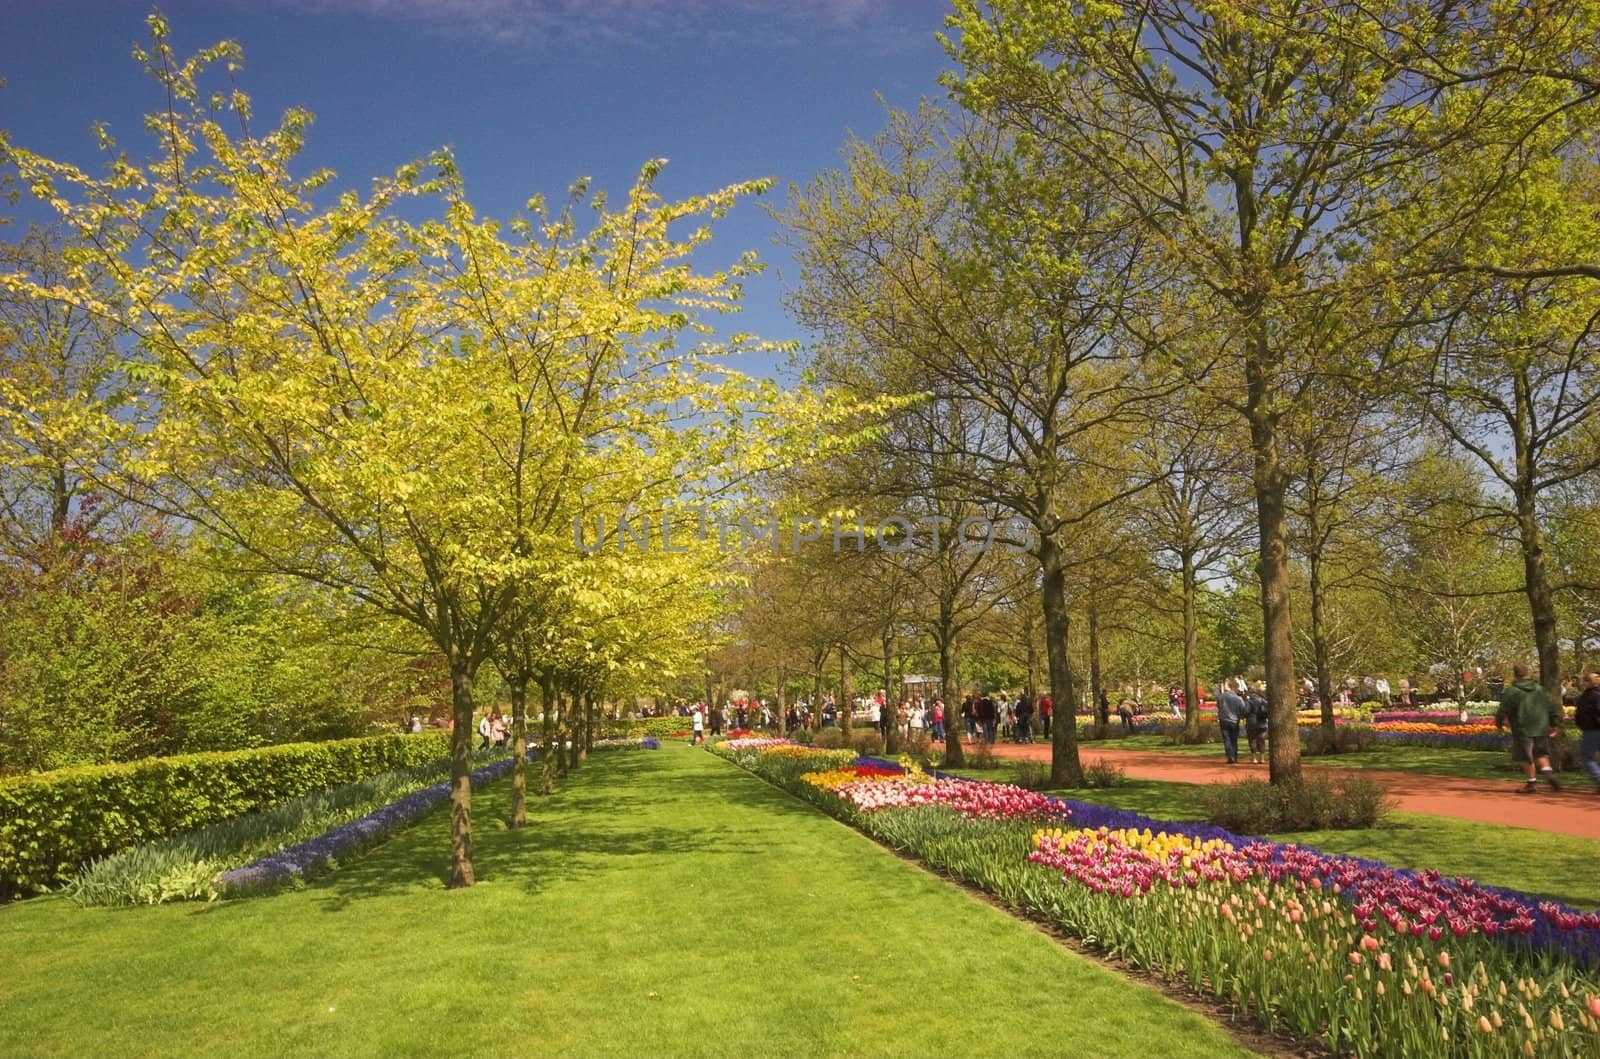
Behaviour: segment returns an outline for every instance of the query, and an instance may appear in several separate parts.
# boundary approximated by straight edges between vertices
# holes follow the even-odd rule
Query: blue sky
[[[671,198],[767,175],[787,186],[835,165],[848,130],[868,136],[882,124],[882,103],[909,107],[921,96],[943,96],[935,77],[950,64],[935,39],[949,6],[940,0],[425,0],[170,0],[162,5],[181,54],[226,37],[242,44],[247,62],[241,81],[262,120],[298,104],[318,115],[304,159],[308,167],[333,167],[353,187],[444,144],[454,148],[475,203],[484,213],[506,217],[536,192],[556,200],[581,175],[620,195],[649,157],[670,158],[660,189]],[[142,116],[158,99],[130,56],[151,5],[131,0],[0,0],[0,125],[17,144],[82,164],[96,163],[90,125],[102,119],[125,145],[137,142]],[[780,292],[794,272],[782,249],[771,244],[775,225],[759,208],[744,204],[720,228],[711,260],[730,261],[744,249],[756,249],[768,263],[767,274],[751,284],[739,328],[772,338],[804,337],[781,311]],[[766,201],[782,202],[781,186]]]

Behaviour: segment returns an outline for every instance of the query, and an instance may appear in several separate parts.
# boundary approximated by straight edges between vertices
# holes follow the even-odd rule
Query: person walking
[[[1244,713],[1245,705],[1242,698],[1235,692],[1232,681],[1224,681],[1223,689],[1218,698],[1218,719],[1226,761],[1231,765],[1238,764],[1238,743],[1241,717]]]
[[[1600,763],[1596,763],[1596,755],[1600,753],[1600,671],[1592,670],[1583,675],[1583,688],[1578,697],[1575,710],[1575,722],[1581,734],[1579,754],[1582,763],[1595,785],[1596,791],[1600,794]]]
[[[1033,743],[1032,722],[1034,710],[1034,705],[1025,691],[1017,701],[1015,708],[1015,722],[1016,742],[1021,743]]]
[[[981,731],[983,741],[989,744],[995,743],[997,722],[997,709],[995,701],[988,693],[984,693],[978,700],[976,706],[976,718]]]
[[[1513,666],[1513,684],[1503,690],[1495,721],[1497,730],[1502,730],[1509,724],[1511,728],[1513,758],[1524,766],[1525,784],[1519,793],[1532,795],[1537,789],[1536,771],[1556,791],[1562,789],[1549,760],[1549,739],[1556,735],[1562,720],[1561,710],[1539,683],[1529,678],[1529,670],[1525,664],[1518,663]]]
[[[1053,711],[1053,701],[1048,693],[1040,696],[1038,703],[1038,712],[1041,722],[1042,736],[1048,740],[1051,736],[1051,727]]]
[[[691,716],[692,723],[691,746],[704,743],[704,715],[701,707],[697,704],[693,710]]]
[[[1244,725],[1253,764],[1266,763],[1266,739],[1269,722],[1269,705],[1263,681],[1257,688],[1246,693],[1244,697]]]

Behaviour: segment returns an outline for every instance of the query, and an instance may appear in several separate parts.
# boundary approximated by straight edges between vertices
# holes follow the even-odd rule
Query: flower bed
[[[1375,723],[1394,722],[1411,722],[1434,723],[1447,725],[1485,723],[1492,723],[1492,715],[1469,715],[1467,722],[1461,722],[1458,708],[1453,705],[1446,709],[1381,710],[1374,713],[1372,718]]]
[[[1244,1008],[1270,1027],[1321,1040],[1337,1052],[1362,1056],[1600,1055],[1600,916],[1472,882],[1240,836],[1208,825],[1156,821],[1125,810],[1044,798],[1057,818],[1044,825],[1034,810],[982,815],[961,808],[971,803],[1021,805],[989,784],[941,777],[895,776],[893,762],[862,758],[847,776],[841,767],[808,774],[777,753],[724,754],[882,841],[988,890],[1013,906],[1050,919],[1105,950]],[[913,799],[911,791],[936,789],[941,782],[976,789],[963,800]]]
[[[246,892],[274,887],[302,879],[309,873],[381,840],[397,829],[412,822],[449,798],[450,782],[446,781],[419,790],[368,815],[335,828],[312,840],[300,843],[221,875],[218,881],[224,892]],[[471,773],[471,784],[476,788],[510,771],[516,759],[509,757]]]
[[[1373,726],[1381,733],[1393,733],[1423,735],[1446,735],[1450,736],[1469,735],[1496,734],[1497,730],[1492,719],[1472,719],[1467,722],[1457,720],[1445,722],[1393,721],[1378,722]]]
[[[658,750],[661,746],[660,741],[652,737],[646,737],[642,739],[618,738],[605,738],[594,740],[590,748],[595,751],[608,750],[627,750],[631,749]]]
[[[932,778],[916,769],[904,771],[874,763],[826,772],[801,774],[801,781],[817,788],[830,791],[862,812],[910,808],[928,805],[943,807],[971,819],[1009,820],[1023,818],[1038,820],[1065,820],[1071,813],[1059,803],[1035,792],[1011,785],[967,781],[951,777]]]
[[[1509,735],[1497,731],[1492,725],[1484,727],[1476,726],[1463,726],[1454,731],[1423,732],[1411,731],[1379,731],[1377,736],[1380,742],[1396,745],[1475,751],[1493,751],[1504,752],[1510,747]]]

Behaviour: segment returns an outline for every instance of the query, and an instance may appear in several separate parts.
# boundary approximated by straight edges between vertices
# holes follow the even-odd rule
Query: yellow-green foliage
[[[148,759],[130,763],[72,768],[0,781],[0,896],[43,890],[64,880],[89,859],[268,806],[281,800],[345,784],[381,772],[438,761],[448,753],[449,732],[427,732]]]
[[[598,726],[601,735],[634,738],[650,737],[661,738],[669,737],[676,733],[687,732],[692,729],[692,718],[673,715],[663,717],[643,718],[631,718],[619,720],[603,720]],[[709,732],[709,719],[706,726]]]

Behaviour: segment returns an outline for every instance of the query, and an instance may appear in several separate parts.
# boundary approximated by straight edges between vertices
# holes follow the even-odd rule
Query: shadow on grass
[[[771,853],[771,842],[748,837],[770,828],[773,815],[817,818],[808,806],[730,766],[698,767],[660,760],[653,751],[615,751],[599,754],[558,782],[554,796],[536,796],[537,769],[529,768],[526,827],[508,828],[513,788],[509,776],[473,794],[473,866],[478,882],[516,883],[531,893],[600,873],[633,870],[650,858],[689,855],[765,856]],[[340,912],[365,899],[399,895],[446,882],[451,870],[447,807],[442,807],[388,842],[308,885],[325,912]],[[728,816],[744,805],[760,813],[746,829]]]

